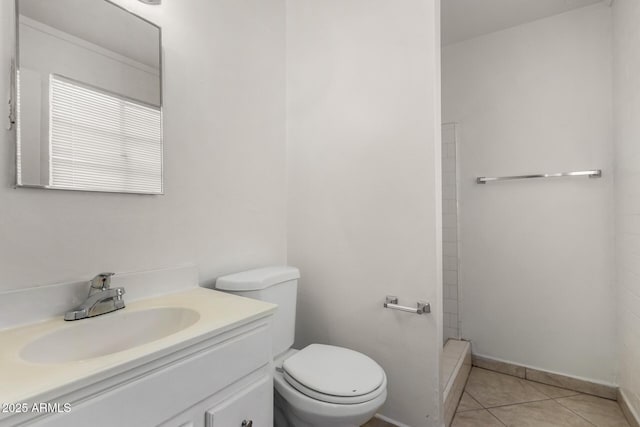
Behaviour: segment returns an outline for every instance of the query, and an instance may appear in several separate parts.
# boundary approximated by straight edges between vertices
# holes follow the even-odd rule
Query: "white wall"
[[[441,215],[439,37],[439,2],[434,0],[408,0],[400,3],[383,0],[293,0],[287,2],[288,227],[288,261],[301,269],[296,345],[316,342],[347,346],[370,355],[385,368],[389,381],[389,396],[381,414],[415,427],[441,425],[438,362],[442,339]],[[433,314],[420,316],[383,309],[382,304],[386,294],[398,295],[402,304],[413,305],[420,299],[432,302]]]
[[[151,7],[134,0],[118,0],[119,3],[162,25],[164,46],[165,158],[165,196],[143,196],[20,189],[13,189],[13,133],[4,130],[6,108],[2,109],[3,128],[0,132],[0,255],[0,290],[87,279],[101,271],[136,271],[194,263],[198,263],[202,281],[211,282],[217,275],[251,267],[286,262],[285,205],[285,16],[285,0],[217,0],[165,1],[162,6]],[[13,2],[3,0],[0,4],[0,70],[8,70],[11,53]],[[3,100],[8,92],[8,78],[0,78],[0,95]]]
[[[462,336],[472,340],[475,353],[547,370],[607,383],[615,383],[616,357],[615,296],[613,281],[613,204],[611,72],[611,9],[599,4],[448,46],[443,51],[443,120],[459,122],[461,195],[460,200],[461,241],[460,254],[460,277]],[[580,170],[602,167],[603,179],[570,178],[522,181],[477,185],[474,177]]]
[[[615,181],[616,203],[616,243],[618,300],[618,322],[621,360],[619,382],[621,391],[635,410],[636,416],[640,419],[640,223],[640,33],[640,3],[636,0],[616,0],[613,5],[614,27],[614,86],[615,148],[616,174]]]

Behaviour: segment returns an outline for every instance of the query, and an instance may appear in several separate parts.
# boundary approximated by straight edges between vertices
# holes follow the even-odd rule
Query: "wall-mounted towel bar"
[[[398,310],[420,315],[426,313],[430,313],[431,311],[430,304],[425,302],[417,302],[416,308],[398,305],[398,298],[394,296],[387,296],[385,302],[383,306],[386,308]]]
[[[570,172],[566,172],[543,174],[536,174],[515,176],[493,177],[476,177],[476,184],[485,184],[489,182],[499,181],[516,180],[524,179],[543,178],[553,178],[557,177],[578,176],[586,176],[590,178],[599,178],[602,176],[602,172],[600,169],[592,170]]]

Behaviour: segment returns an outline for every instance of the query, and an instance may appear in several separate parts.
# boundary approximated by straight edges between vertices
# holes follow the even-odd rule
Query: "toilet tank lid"
[[[233,291],[251,291],[264,289],[274,285],[289,281],[298,279],[300,275],[298,268],[287,266],[273,266],[270,267],[255,269],[219,277],[216,281],[215,288],[220,290]]]

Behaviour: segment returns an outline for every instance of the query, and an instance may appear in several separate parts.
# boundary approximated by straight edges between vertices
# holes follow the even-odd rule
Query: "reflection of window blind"
[[[51,147],[50,162],[51,186],[59,188],[123,192],[162,193],[162,159],[161,114],[159,108],[146,105],[112,94],[105,93],[52,74],[50,82],[51,87],[50,112],[50,139]]]

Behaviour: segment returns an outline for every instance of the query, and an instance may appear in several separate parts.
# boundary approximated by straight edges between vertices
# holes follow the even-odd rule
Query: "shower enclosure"
[[[443,334],[444,342],[452,338],[456,339],[460,337],[458,290],[458,266],[459,262],[458,251],[459,242],[458,217],[458,208],[457,149],[457,123],[443,123],[442,128],[442,219],[443,228],[442,232],[443,244],[443,312]]]

